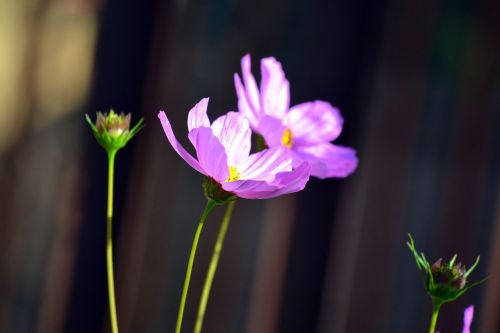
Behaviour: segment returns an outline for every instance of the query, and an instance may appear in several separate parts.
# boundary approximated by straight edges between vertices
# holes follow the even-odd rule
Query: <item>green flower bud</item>
[[[87,114],[86,116],[86,120],[90,126],[95,137],[100,145],[108,152],[115,152],[124,147],[129,140],[136,135],[138,131],[142,129],[143,125],[143,119],[140,119],[138,123],[130,130],[130,123],[131,117],[130,113],[125,115],[124,113],[117,114],[112,110],[108,113],[104,113],[98,112],[95,125]]]
[[[478,265],[480,259],[479,255],[471,267],[467,271],[464,265],[460,263],[456,263],[457,255],[455,255],[448,263],[442,259],[438,260],[431,266],[422,252],[420,254],[416,249],[412,238],[410,234],[407,244],[411,251],[415,260],[417,268],[424,274],[425,288],[435,304],[441,304],[455,300],[471,288],[485,281],[485,279],[472,283],[467,282],[467,278]]]

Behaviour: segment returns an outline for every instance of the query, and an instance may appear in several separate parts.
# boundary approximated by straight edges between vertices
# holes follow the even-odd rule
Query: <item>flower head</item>
[[[464,265],[456,261],[458,255],[454,255],[448,263],[442,259],[438,260],[431,266],[425,257],[423,253],[419,253],[416,249],[411,235],[409,235],[409,240],[407,244],[411,251],[415,260],[418,269],[425,274],[425,288],[427,292],[432,298],[434,303],[442,304],[456,299],[462,295],[468,290],[484,281],[482,280],[472,283],[467,282],[467,278],[478,265],[480,257],[478,256],[473,265],[467,271]]]
[[[97,112],[97,117],[95,125],[87,114],[86,116],[86,120],[90,126],[94,135],[101,146],[102,146],[108,151],[116,151],[125,146],[128,141],[143,127],[143,119],[140,119],[138,123],[130,130],[130,123],[131,117],[130,113],[125,115],[124,113],[116,114],[112,109],[110,112],[106,113]]]
[[[310,169],[306,162],[294,168],[291,158],[284,147],[275,147],[250,155],[251,137],[251,131],[248,121],[241,115],[235,112],[230,112],[210,123],[207,114],[208,98],[204,98],[190,110],[188,117],[188,136],[196,151],[196,158],[187,152],[177,140],[165,112],[161,111],[158,115],[168,140],[176,152],[192,167],[209,178],[205,183],[205,193],[213,200],[223,202],[233,198],[233,195],[238,197],[252,199],[261,199],[274,197],[303,189],[309,177]]]
[[[238,109],[249,121],[252,129],[263,137],[268,147],[280,146],[289,150],[294,160],[294,166],[306,161],[311,165],[311,175],[321,178],[338,177],[345,177],[352,173],[357,167],[357,159],[355,151],[350,148],[329,143],[336,139],[342,131],[343,120],[338,109],[334,107],[327,102],[318,100],[289,107],[290,101],[289,83],[280,64],[276,59],[271,57],[262,59],[261,66],[262,80],[259,88],[254,77],[251,72],[251,61],[249,55],[245,55],[241,60],[243,83],[238,74],[234,75],[235,86],[238,97]]]

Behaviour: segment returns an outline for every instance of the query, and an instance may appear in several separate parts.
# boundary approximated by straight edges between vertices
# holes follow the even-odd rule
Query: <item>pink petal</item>
[[[204,174],[210,176],[218,182],[222,182],[229,177],[229,173],[226,154],[223,146],[215,135],[213,135],[211,128],[203,127],[193,129],[188,135],[196,150],[199,163],[205,172]]]
[[[310,176],[311,169],[310,165],[306,162],[301,164],[291,172],[284,172],[277,174],[275,179],[271,184],[280,186],[280,190],[275,193],[277,195],[282,195],[282,194],[298,192],[304,188]]]
[[[242,179],[247,179],[273,181],[275,178],[277,173],[292,170],[292,160],[288,149],[278,146],[250,155],[249,157],[240,171],[240,175]]]
[[[192,155],[187,152],[177,140],[174,134],[170,123],[164,111],[160,111],[158,114],[158,118],[160,119],[163,129],[166,135],[168,140],[176,152],[193,168],[202,174],[207,175],[207,174],[203,169],[198,161],[194,159]]]
[[[210,122],[207,115],[207,110],[209,98],[204,98],[194,106],[190,111],[188,115],[188,131],[190,132],[192,129],[200,127],[210,127]]]
[[[291,108],[286,118],[286,123],[291,129],[293,135],[294,145],[308,144],[313,143],[323,143],[331,141],[337,138],[342,131],[343,119],[338,109],[334,107],[327,102],[321,101],[316,101],[299,104]]]
[[[223,189],[229,192],[233,193],[237,196],[241,198],[250,199],[263,199],[268,197],[272,193],[278,190],[279,187],[275,185],[270,185],[268,182],[260,180],[237,180],[239,181],[228,182],[222,183]]]
[[[469,305],[464,312],[464,316],[463,321],[464,321],[462,333],[470,333],[470,327],[472,323],[474,311],[474,307],[473,305]]]
[[[297,149],[290,150],[293,157],[293,166],[296,167],[304,162],[308,162],[311,168],[311,175],[322,179],[327,178],[328,170],[327,163],[324,163],[323,161],[316,158],[307,153],[302,152]]]
[[[234,82],[238,99],[238,109],[241,114],[247,118],[253,128],[256,128],[258,124],[260,116],[256,109],[251,106],[245,88],[241,82],[241,80],[238,74],[234,74]]]
[[[239,197],[249,199],[266,199],[276,197],[282,195],[299,191],[303,189],[309,178],[310,167],[307,163],[303,163],[302,165],[290,172],[283,172],[276,175],[275,181],[269,183],[265,181],[255,180],[247,180],[224,183],[222,185],[225,190],[234,193]]]
[[[212,129],[213,133],[224,147],[227,155],[227,161],[230,166],[238,166],[242,161],[246,161],[250,153],[251,143],[251,130],[248,121],[241,114],[234,112],[228,112],[227,114],[220,117],[212,124]]]
[[[283,125],[281,120],[271,116],[264,116],[259,123],[259,127],[255,131],[262,135],[268,147],[282,146],[282,141],[283,135],[287,127]]]
[[[249,54],[246,54],[241,60],[242,74],[244,83],[246,90],[246,95],[249,102],[249,106],[258,114],[260,110],[260,94],[254,77],[251,72],[251,59]]]
[[[318,144],[318,145],[294,147],[293,152],[295,153],[294,157],[299,161],[307,161],[311,166],[311,175],[323,179],[333,177],[338,177],[342,178],[348,176],[356,169],[358,161],[356,153],[353,149],[328,143]]]
[[[261,72],[262,76],[261,87],[261,106],[265,114],[275,117],[279,119],[283,119],[289,107],[289,83],[286,78],[280,63],[274,58],[271,57],[262,59],[261,64]]]

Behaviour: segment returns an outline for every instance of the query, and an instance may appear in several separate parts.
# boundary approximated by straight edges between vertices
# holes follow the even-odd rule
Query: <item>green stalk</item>
[[[202,216],[198,224],[192,246],[187,267],[182,293],[180,303],[175,332],[180,333],[181,329],[184,312],[185,305],[191,277],[192,269],[200,235],[205,221],[208,215],[212,209],[216,204],[213,200],[208,200],[206,205]]]
[[[433,300],[433,308],[430,325],[429,332],[430,333],[435,333],[436,331],[435,329],[439,313],[440,309],[440,308],[442,304]]]
[[[112,227],[113,205],[113,193],[114,171],[114,163],[116,154],[116,150],[110,150],[108,153],[108,191],[107,214],[106,241],[107,278],[109,304],[111,328],[113,333],[118,333],[118,327],[116,309],[115,294],[114,283],[113,262],[112,239]]]
[[[210,294],[211,288],[217,268],[221,252],[234,207],[236,201],[229,201],[226,211],[217,236],[216,244],[215,244],[209,267],[205,280],[200,301],[194,332],[199,333],[201,332],[204,318],[207,306],[208,299]]]

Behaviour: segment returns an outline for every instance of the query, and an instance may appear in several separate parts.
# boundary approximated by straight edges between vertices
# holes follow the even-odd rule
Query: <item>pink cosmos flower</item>
[[[294,160],[294,166],[306,161],[311,165],[311,175],[321,178],[338,177],[345,177],[351,174],[357,167],[357,159],[355,151],[350,148],[329,143],[336,139],[342,131],[343,120],[338,109],[334,107],[327,102],[318,100],[304,103],[289,107],[290,101],[289,83],[280,64],[275,58],[269,57],[261,60],[261,83],[259,89],[251,72],[251,62],[250,55],[246,54],[241,60],[243,84],[238,74],[233,75],[238,99],[238,109],[249,121],[252,129],[263,137],[268,147],[282,146],[290,151]]]
[[[208,98],[204,98],[190,110],[188,117],[188,136],[196,151],[196,158],[186,151],[177,140],[165,112],[161,111],[158,115],[168,140],[176,152],[194,169],[217,182],[224,190],[242,198],[253,199],[264,199],[302,190],[309,178],[310,168],[305,162],[293,169],[291,158],[284,147],[274,147],[255,154],[250,154],[251,142],[251,130],[248,122],[241,114],[234,112],[230,112],[220,117],[211,124],[207,115]]]

